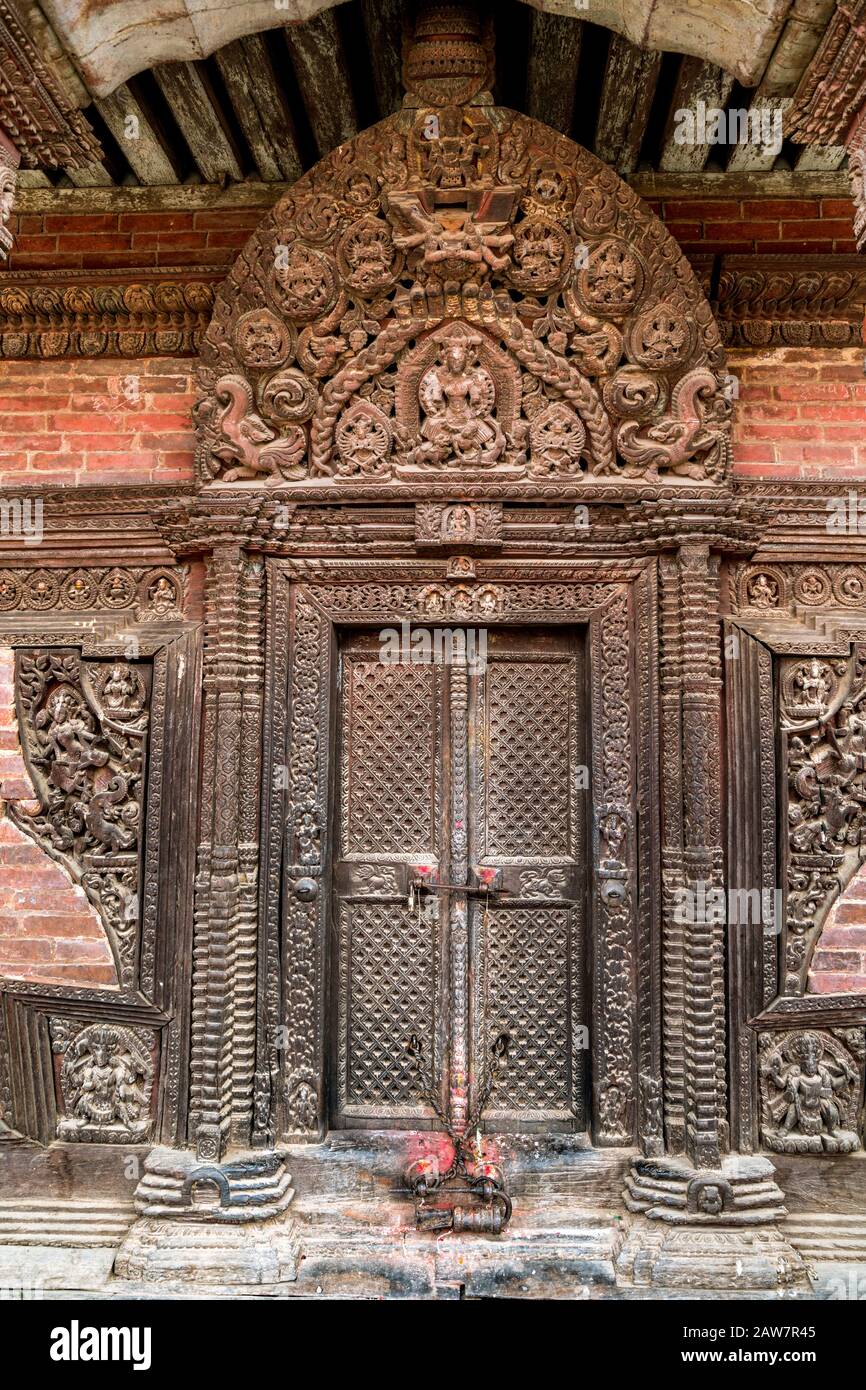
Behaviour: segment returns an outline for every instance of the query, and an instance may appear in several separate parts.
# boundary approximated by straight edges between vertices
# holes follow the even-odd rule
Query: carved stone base
[[[190,1151],[154,1149],[148,1157],[142,1179],[135,1194],[135,1206],[140,1215],[123,1242],[114,1265],[115,1278],[147,1282],[166,1280],[213,1284],[273,1284],[297,1279],[300,1248],[297,1224],[286,1212],[294,1194],[284,1154],[272,1152],[239,1155],[219,1164],[203,1162]]]
[[[711,1227],[661,1228],[639,1220],[632,1228],[617,1262],[617,1275],[637,1286],[671,1289],[746,1291],[777,1290],[809,1296],[811,1287],[803,1259],[780,1232],[773,1227],[760,1229]]]
[[[782,1219],[786,1214],[783,1194],[775,1179],[775,1171],[771,1162],[764,1157],[732,1155],[722,1160],[721,1170],[696,1170],[683,1158],[639,1158],[634,1161],[627,1177],[623,1198],[627,1209],[670,1224],[700,1226],[748,1226],[765,1225]]]
[[[300,1251],[297,1224],[291,1216],[283,1215],[260,1221],[248,1221],[235,1225],[223,1222],[141,1219],[135,1223],[120,1248],[114,1266],[114,1278],[144,1282],[167,1281],[217,1285],[270,1285],[297,1280]]]
[[[285,1211],[294,1196],[285,1155],[275,1152],[257,1152],[237,1155],[220,1163],[203,1161],[190,1151],[155,1148],[146,1159],[144,1174],[135,1193],[135,1208],[140,1215],[150,1217],[176,1217],[189,1221],[235,1224],[268,1219]]]

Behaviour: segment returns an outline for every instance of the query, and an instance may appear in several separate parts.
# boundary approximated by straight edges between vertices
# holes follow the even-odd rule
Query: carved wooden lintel
[[[861,345],[866,296],[866,266],[860,257],[837,255],[727,255],[722,257],[716,307],[722,336],[727,346],[753,348],[781,346],[842,348]]]

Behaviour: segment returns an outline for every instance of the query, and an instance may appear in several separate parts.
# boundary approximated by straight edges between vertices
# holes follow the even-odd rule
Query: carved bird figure
[[[285,438],[280,438],[253,409],[253,395],[251,385],[242,377],[230,375],[220,379],[215,388],[216,401],[221,410],[215,423],[220,437],[212,452],[227,467],[222,480],[229,482],[250,479],[262,475],[278,474],[287,479],[302,477],[305,471],[301,462],[306,444],[303,431],[295,426]]]

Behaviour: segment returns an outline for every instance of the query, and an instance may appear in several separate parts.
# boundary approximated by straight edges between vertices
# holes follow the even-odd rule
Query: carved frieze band
[[[721,260],[715,308],[722,338],[728,347],[758,348],[781,346],[840,348],[861,345],[866,295],[866,267],[859,256],[831,255],[771,256],[726,255]]]
[[[97,609],[131,615],[137,623],[170,621],[181,617],[184,599],[185,571],[172,568],[83,568],[52,569],[17,566],[0,569],[0,617],[17,613],[39,615],[49,612],[84,612]]]
[[[124,357],[132,359],[153,355],[183,356],[197,354],[210,318],[219,274],[209,268],[196,266],[153,270],[107,270],[89,273],[59,270],[7,272],[0,280],[0,357],[10,359],[82,357]],[[0,213],[3,205],[2,169],[0,165]]]

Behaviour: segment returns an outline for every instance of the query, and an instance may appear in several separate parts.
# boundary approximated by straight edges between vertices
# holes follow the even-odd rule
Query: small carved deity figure
[[[149,1088],[153,1073],[152,1064],[143,1046],[126,1030],[108,1026],[94,1026],[85,1029],[68,1047],[61,1070],[61,1084],[67,1109],[67,1118],[60,1123],[59,1136],[67,1138],[77,1137],[107,1140],[141,1136],[149,1127]]]
[[[173,584],[164,576],[160,576],[148,591],[149,604],[152,610],[161,615],[174,611],[176,604],[176,594]]]
[[[776,1045],[763,1060],[761,1068],[765,1091],[765,1115],[764,1140],[772,1150],[790,1152],[849,1152],[860,1146],[857,1134],[845,1128],[853,1088],[859,1086],[859,1074],[842,1046],[815,1032],[804,1032]]]
[[[35,727],[42,732],[42,746],[50,764],[49,781],[64,798],[82,790],[84,770],[89,767],[103,767],[108,761],[108,753],[95,747],[99,736],[94,730],[81,701],[69,686],[59,686],[49,697],[44,708],[35,718]]]
[[[822,713],[825,709],[833,687],[827,667],[814,658],[809,662],[803,664],[797,668],[793,681],[795,692],[794,707],[798,712],[806,709],[813,710],[817,713]]]
[[[762,572],[750,578],[747,588],[747,596],[749,604],[755,607],[764,608],[777,607],[779,599],[779,593],[778,584],[769,576]]]
[[[423,375],[419,388],[419,398],[424,414],[421,432],[423,442],[410,451],[409,464],[435,467],[484,465],[497,462],[505,447],[505,437],[493,414],[496,394],[493,379],[474,354],[474,361],[470,359],[469,349],[475,345],[472,339],[455,339],[445,346],[439,362]]]
[[[140,702],[138,698],[138,687],[128,667],[116,663],[110,669],[103,688],[103,700],[110,711],[127,710],[137,706]]]
[[[446,509],[443,514],[443,538],[452,541],[471,540],[473,532],[473,515],[469,507],[457,505]]]

